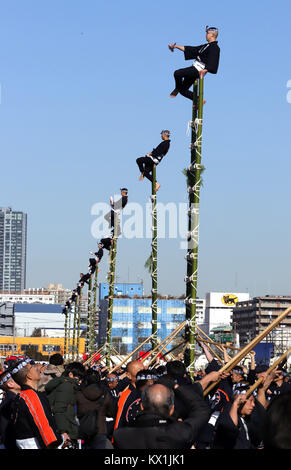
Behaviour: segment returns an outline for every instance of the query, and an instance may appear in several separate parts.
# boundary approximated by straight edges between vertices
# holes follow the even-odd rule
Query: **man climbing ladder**
[[[162,130],[161,132],[162,142],[155,148],[149,153],[142,157],[137,158],[136,161],[137,164],[141,173],[139,179],[141,182],[145,176],[149,181],[153,182],[152,172],[154,165],[158,165],[162,160],[169,150],[170,146],[170,130]],[[160,185],[157,181],[156,186],[156,192],[160,187]]]
[[[184,54],[185,60],[194,60],[193,65],[185,68],[179,69],[174,72],[175,83],[175,87],[169,96],[172,98],[176,97],[178,93],[193,101],[193,93],[188,89],[193,85],[194,81],[205,76],[207,72],[214,74],[216,74],[218,70],[220,55],[220,49],[217,42],[218,30],[216,27],[210,27],[206,26],[206,37],[207,43],[199,46],[180,46],[173,43],[168,45],[169,48],[173,53],[175,49],[181,50]]]

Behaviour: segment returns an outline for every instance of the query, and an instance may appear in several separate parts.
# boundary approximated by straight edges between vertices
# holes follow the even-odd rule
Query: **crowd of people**
[[[254,352],[251,353],[251,360],[249,368],[237,364],[229,373],[221,372],[221,365],[211,354],[206,345],[201,343],[208,362],[205,369],[197,371],[191,380],[181,356],[174,360],[157,359],[155,364],[147,368],[141,359],[131,360],[126,365],[109,370],[99,361],[89,363],[78,361],[64,363],[63,356],[57,353],[50,356],[49,364],[38,364],[28,358],[7,361],[0,373],[1,402],[0,407],[0,444],[2,449],[112,449],[205,449],[291,449],[291,389],[290,374],[282,367],[268,373],[268,365],[256,365]],[[260,386],[250,394],[245,393],[259,377],[263,377]],[[214,383],[215,387],[207,394],[206,389]]]

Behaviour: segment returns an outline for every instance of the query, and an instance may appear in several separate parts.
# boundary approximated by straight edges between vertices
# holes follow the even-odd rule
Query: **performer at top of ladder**
[[[95,255],[96,262],[99,263],[100,263],[100,262],[102,258],[104,253],[103,249],[103,245],[100,241],[98,244],[98,251],[94,252],[90,251],[89,254]]]
[[[204,78],[207,72],[214,74],[216,74],[218,70],[220,55],[220,49],[217,42],[218,30],[216,27],[210,27],[206,26],[206,37],[207,43],[199,46],[180,46],[175,43],[167,45],[172,52],[176,49],[181,50],[184,54],[185,60],[195,59],[191,67],[179,69],[174,72],[175,84],[175,89],[171,92],[170,97],[174,98],[179,93],[187,98],[193,100],[193,94],[189,89],[197,79]]]
[[[105,214],[104,218],[108,223],[111,230],[112,235],[112,237],[114,233],[118,236],[120,235],[121,231],[120,232],[119,220],[118,216],[122,210],[127,205],[128,201],[128,189],[124,187],[120,188],[121,194],[121,198],[117,201],[114,202],[113,198],[111,196],[110,201],[111,211],[106,214]],[[115,221],[117,223],[116,232],[115,229]]]
[[[169,150],[170,146],[170,130],[162,130],[161,132],[162,142],[155,148],[151,152],[146,154],[144,157],[140,157],[135,160],[137,164],[141,173],[139,179],[141,182],[145,176],[152,183],[152,170],[154,165],[158,165],[162,160]],[[160,187],[160,185],[157,181],[156,186],[156,192]]]

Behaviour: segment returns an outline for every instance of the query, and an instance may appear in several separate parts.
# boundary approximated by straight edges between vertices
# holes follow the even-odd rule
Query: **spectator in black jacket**
[[[120,449],[190,449],[197,438],[200,429],[207,421],[209,417],[209,409],[204,400],[191,389],[188,385],[182,386],[175,385],[174,391],[160,384],[154,384],[144,389],[142,393],[142,411],[136,418],[134,427],[126,427],[116,430],[113,435],[115,448]],[[186,402],[188,407],[189,412],[187,418],[183,421],[178,421],[172,418],[174,411],[174,396],[176,395]]]
[[[79,436],[85,440],[83,448],[86,449],[104,449],[113,448],[107,436],[107,425],[106,421],[107,417],[114,418],[116,413],[116,407],[112,396],[101,386],[100,375],[93,372],[95,371],[87,371],[85,382],[86,386],[77,392],[77,415],[79,419]]]
[[[260,434],[262,437],[262,427],[264,423],[265,415],[265,409],[255,398],[253,394],[246,398],[246,392],[249,386],[245,385],[237,388],[231,401],[221,412],[217,420],[213,448],[218,449],[253,449],[258,448],[260,441]],[[257,410],[256,414],[253,413]]]
[[[218,29],[213,27],[209,28],[207,25],[206,30],[206,37],[207,43],[196,47],[188,46],[180,46],[175,44],[169,44],[169,47],[172,52],[176,49],[181,50],[184,54],[185,60],[194,59],[193,65],[189,67],[180,69],[174,72],[175,84],[175,89],[171,92],[170,97],[174,98],[179,93],[187,98],[193,100],[193,92],[188,91],[190,87],[198,78],[204,78],[207,72],[214,74],[216,74],[218,70],[220,54],[220,49],[217,42]]]
[[[158,165],[162,160],[169,150],[170,146],[170,130],[162,130],[161,132],[162,142],[155,148],[151,152],[146,154],[144,157],[140,157],[135,160],[137,164],[141,173],[139,179],[141,182],[145,176],[152,183],[152,172],[154,165]],[[160,187],[160,185],[157,181],[156,186],[156,192]]]
[[[56,447],[62,444],[65,438],[59,433],[46,395],[42,392],[37,391],[40,378],[40,364],[36,364],[32,361],[28,359],[22,361],[11,371],[11,375],[16,383],[21,386],[21,390],[13,402],[13,423],[17,447],[21,449],[40,449]]]
[[[13,402],[16,397],[20,392],[21,388],[13,379],[9,371],[9,367],[7,370],[0,374],[0,388],[4,393],[4,397],[0,405],[0,448],[9,449],[17,449],[13,428],[12,418],[12,408]]]
[[[279,395],[273,399],[267,410],[265,423],[263,433],[264,448],[267,450],[280,449],[291,449],[291,392],[287,392]]]

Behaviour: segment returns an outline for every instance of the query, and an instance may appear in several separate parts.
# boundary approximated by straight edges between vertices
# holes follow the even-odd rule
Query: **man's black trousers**
[[[175,87],[180,93],[182,95],[189,99],[193,100],[193,93],[189,89],[199,77],[199,73],[197,69],[193,66],[190,66],[190,67],[179,69],[174,72],[175,83]]]
[[[146,157],[141,157],[136,160],[136,162],[138,166],[140,171],[148,180],[152,182],[152,171],[154,164],[153,160],[149,157],[144,156]]]

